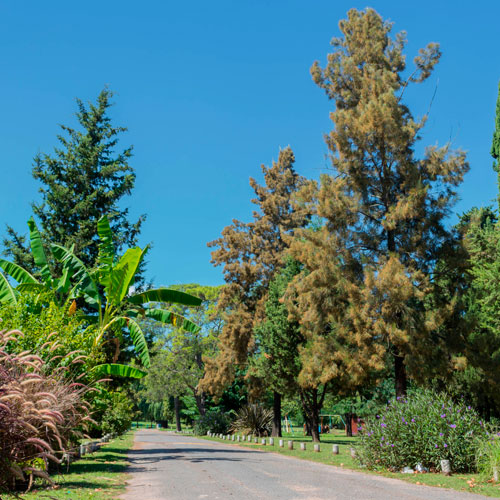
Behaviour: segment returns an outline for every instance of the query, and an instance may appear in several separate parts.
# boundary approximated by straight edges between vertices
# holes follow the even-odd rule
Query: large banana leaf
[[[141,370],[137,368],[126,365],[118,364],[103,364],[97,366],[93,368],[93,372],[99,375],[111,375],[123,377],[140,379],[147,375],[147,372]]]
[[[17,299],[16,294],[6,277],[3,273],[0,273],[0,303],[6,303],[14,305],[17,304]]]
[[[67,268],[63,268],[63,272],[61,277],[56,280],[56,292],[63,295],[66,295],[71,285],[70,276],[70,270]]]
[[[202,301],[201,299],[185,292],[164,288],[157,289],[153,289],[140,293],[139,293],[127,298],[127,301],[139,305],[151,302],[165,302],[191,306],[197,306],[201,305]]]
[[[23,292],[40,292],[44,291],[48,289],[47,286],[41,283],[22,283],[18,285],[17,284],[16,290]]]
[[[112,278],[110,284],[106,290],[108,296],[108,300],[115,305],[119,305],[127,294],[130,286],[132,285],[140,264],[144,256],[147,251],[147,247],[143,250],[138,247],[135,247],[127,250],[116,265],[112,269]]]
[[[127,327],[129,331],[131,339],[142,365],[146,368],[150,368],[150,359],[148,346],[142,330],[138,323],[130,317],[121,317],[113,319],[112,322],[117,322],[123,327]]]
[[[108,217],[105,215],[100,218],[97,224],[97,230],[100,240],[99,247],[98,260],[100,271],[100,281],[104,287],[109,286],[112,278],[111,273],[115,256],[115,251],[113,241],[113,234],[110,226]]]
[[[32,255],[36,265],[40,270],[42,277],[43,282],[48,286],[52,288],[52,278],[50,270],[45,253],[42,242],[41,237],[33,217],[29,217],[28,224],[30,232],[30,244],[32,252]]]
[[[198,325],[180,315],[174,313],[163,309],[146,309],[144,315],[155,320],[165,324],[170,324],[178,328],[181,328],[192,333],[198,333],[201,329]]]
[[[7,261],[3,259],[0,259],[0,267],[10,276],[18,283],[36,283],[38,282],[34,276],[33,276],[27,271],[18,265],[14,263]]]
[[[77,284],[74,288],[71,296],[74,297],[82,293],[90,304],[101,304],[101,298],[98,287],[96,283],[87,269],[84,263],[75,255],[73,251],[56,244],[52,244],[51,247],[54,257],[62,264],[64,269],[68,269],[70,277],[73,281],[77,280]]]

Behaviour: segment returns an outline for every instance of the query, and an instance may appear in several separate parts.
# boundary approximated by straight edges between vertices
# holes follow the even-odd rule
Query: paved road
[[[416,485],[397,480],[350,471],[339,468],[292,458],[281,455],[190,437],[179,436],[156,430],[141,430],[136,433],[134,447],[129,453],[131,478],[126,492],[121,498],[125,500],[169,500],[220,499],[253,500],[259,499],[294,500],[302,499],[315,500],[456,500],[476,500],[487,497],[443,489]]]

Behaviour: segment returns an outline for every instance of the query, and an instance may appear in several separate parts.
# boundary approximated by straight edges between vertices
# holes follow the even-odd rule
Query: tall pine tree
[[[213,393],[220,392],[234,380],[236,366],[246,367],[248,359],[254,348],[254,328],[265,315],[264,307],[268,286],[274,275],[284,264],[283,260],[288,244],[285,240],[285,235],[293,234],[295,228],[303,226],[307,218],[303,211],[294,209],[292,205],[292,196],[302,185],[304,181],[296,172],[294,168],[295,157],[290,147],[280,150],[278,161],[273,163],[271,167],[262,166],[265,182],[262,187],[253,179],[249,179],[257,197],[251,201],[259,208],[253,215],[253,219],[249,224],[233,219],[233,224],[223,229],[221,238],[208,244],[212,247],[217,247],[212,253],[212,262],[216,265],[223,265],[226,285],[222,289],[218,304],[219,309],[225,313],[225,322],[219,338],[219,355],[215,358],[206,360],[206,374],[200,385],[202,389]]]
[[[316,345],[332,350],[330,368],[334,373],[340,365],[346,365],[352,375],[362,380],[368,371],[380,369],[391,358],[394,369],[397,396],[406,393],[408,372],[417,377],[423,373],[422,365],[438,353],[443,341],[436,333],[450,312],[451,305],[435,308],[426,307],[433,292],[433,270],[439,253],[452,237],[445,227],[445,221],[456,198],[456,188],[469,168],[464,153],[451,151],[449,146],[428,148],[421,160],[415,156],[415,146],[427,116],[417,121],[404,103],[405,88],[428,79],[440,56],[439,45],[431,43],[414,59],[415,70],[405,79],[406,64],[404,52],[405,36],[401,33],[391,38],[392,23],[385,22],[372,8],[361,11],[352,9],[339,25],[342,36],[332,40],[333,49],[323,70],[316,62],[311,71],[314,80],[336,104],[331,116],[334,126],[327,138],[334,173],[322,176],[319,188],[311,184],[303,195],[316,209],[316,213],[324,223],[318,231],[302,230],[293,246],[294,257],[304,264],[309,273],[297,285],[297,297],[305,335],[317,337]]]
[[[120,205],[124,196],[130,195],[135,183],[135,173],[129,162],[132,155],[132,147],[117,150],[120,135],[128,129],[113,126],[109,114],[113,93],[106,88],[100,92],[95,104],[85,105],[80,99],[76,100],[78,108],[76,115],[80,130],[62,125],[63,134],[58,136],[59,146],[52,155],[40,154],[35,157],[31,175],[43,185],[40,189],[42,202],[32,204],[34,214],[39,220],[44,242],[56,243],[69,247],[74,244],[76,253],[88,267],[92,267],[98,254],[97,222],[105,213],[110,216],[112,229],[116,239],[115,243],[118,253],[123,246],[135,246],[144,216],[134,223],[129,221],[128,210]],[[8,237],[4,239],[5,253],[21,266],[32,269],[33,265],[25,238],[8,226]]]

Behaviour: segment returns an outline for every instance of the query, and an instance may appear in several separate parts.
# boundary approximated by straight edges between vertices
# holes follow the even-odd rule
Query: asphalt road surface
[[[134,447],[129,453],[131,475],[126,492],[121,498],[125,500],[168,500],[221,499],[250,500],[259,499],[293,500],[297,499],[320,500],[458,500],[487,498],[478,495],[412,484],[397,480],[356,472],[267,452],[190,437],[179,436],[156,430],[141,430],[135,433]]]

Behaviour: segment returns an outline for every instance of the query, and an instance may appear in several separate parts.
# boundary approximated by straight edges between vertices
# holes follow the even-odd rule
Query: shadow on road
[[[156,463],[165,461],[180,460],[188,461],[191,463],[202,463],[208,461],[220,461],[235,462],[248,461],[251,455],[261,454],[259,451],[239,449],[228,449],[206,448],[195,447],[191,448],[182,448],[168,447],[170,448],[130,450],[128,456],[131,466],[134,471],[146,470],[146,467],[142,468],[141,465]],[[240,455],[245,455],[245,457],[236,457],[231,455],[236,453]],[[214,453],[223,454],[223,456],[213,456]]]

